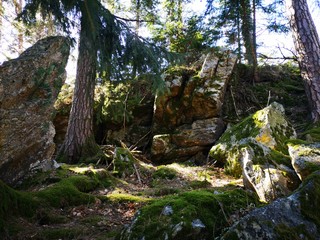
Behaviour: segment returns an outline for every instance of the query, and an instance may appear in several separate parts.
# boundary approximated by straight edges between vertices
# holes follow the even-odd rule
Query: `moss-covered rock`
[[[212,147],[209,153],[210,158],[226,168],[226,172],[232,175],[239,177],[243,175],[245,185],[256,190],[263,189],[263,192],[258,192],[260,199],[264,201],[268,201],[287,194],[297,187],[299,181],[292,169],[291,162],[288,156],[288,152],[286,144],[287,139],[296,138],[295,130],[286,119],[282,105],[275,102],[267,107],[246,118],[240,123],[228,129],[221,137],[215,146]]]
[[[317,171],[306,179],[299,189],[296,190],[291,196],[277,200],[270,204],[264,207],[256,209],[251,212],[236,223],[225,233],[221,239],[245,239],[249,240],[264,239],[320,239],[320,203],[320,172]]]
[[[296,144],[290,143],[289,145],[288,143],[290,157],[291,157],[292,164],[296,172],[301,180],[303,180],[307,178],[311,173],[315,171],[320,170],[320,143],[308,144]]]
[[[242,148],[242,153],[240,157],[240,162],[242,163],[243,181],[245,187],[253,190],[257,193],[261,201],[268,202],[280,197],[286,196],[299,187],[300,181],[295,171],[291,168],[280,162],[282,161],[289,160],[287,156],[284,156],[273,150],[271,150],[271,153],[266,156],[257,156],[253,150],[249,147]]]
[[[175,196],[170,196],[157,200],[141,209],[131,224],[123,230],[118,239],[182,239],[211,239],[215,236],[219,235],[223,229],[229,225],[233,221],[235,216],[239,213],[239,209],[244,209],[248,208],[250,204],[257,204],[257,198],[250,193],[241,189],[236,189],[223,192],[206,190],[186,192]]]
[[[4,233],[7,226],[6,225],[6,221],[7,217],[12,216],[24,216],[31,217],[34,213],[34,211],[36,207],[36,202],[34,201],[33,200],[31,196],[22,192],[17,191],[8,186],[0,180],[0,234]]]

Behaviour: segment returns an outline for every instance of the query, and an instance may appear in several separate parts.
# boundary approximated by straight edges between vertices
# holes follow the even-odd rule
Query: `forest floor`
[[[142,161],[138,160],[131,169],[127,166],[125,170],[120,173],[109,169],[104,177],[107,177],[110,184],[105,187],[100,186],[86,191],[87,195],[94,196],[95,201],[85,204],[68,204],[66,199],[60,199],[61,205],[47,208],[38,208],[35,215],[31,218],[14,217],[9,219],[11,228],[8,231],[8,239],[81,239],[85,240],[108,239],[114,239],[121,231],[121,229],[132,221],[137,211],[143,206],[155,200],[165,196],[172,195],[187,191],[199,189],[209,189],[213,191],[217,191],[217,189],[225,189],[242,187],[242,180],[233,178],[225,174],[223,168],[218,168],[212,165],[200,166],[196,166],[190,163],[175,163],[167,165],[155,166],[148,161],[145,157],[141,157]],[[31,183],[26,184],[22,187],[23,191],[32,192],[40,192],[50,188],[57,181],[61,181],[61,176],[66,179],[72,176],[83,175],[92,176],[91,172],[106,172],[107,165],[76,165],[78,166],[68,165],[63,165],[59,168],[49,173],[41,174],[37,177],[33,177]]]

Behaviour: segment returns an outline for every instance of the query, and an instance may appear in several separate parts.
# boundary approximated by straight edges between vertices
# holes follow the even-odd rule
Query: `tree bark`
[[[66,136],[59,153],[59,158],[61,158],[69,163],[77,163],[82,159],[96,154],[98,146],[95,142],[93,128],[93,116],[94,94],[96,70],[96,53],[94,43],[89,35],[90,33],[82,26],[80,34],[79,53],[77,64],[77,71],[72,105]]]
[[[303,78],[306,93],[311,111],[311,117],[313,122],[318,122],[320,119],[320,43],[318,34],[310,13],[306,0],[286,0],[287,6],[287,11],[289,15],[290,26],[293,36],[295,48],[297,52],[298,60],[302,78]]]
[[[251,7],[250,0],[240,0],[240,10],[241,8],[240,14],[242,21],[242,34],[244,42],[245,50],[245,58],[247,59],[249,66],[250,64],[253,68],[253,83],[259,81],[258,68],[257,58],[256,53],[256,28],[255,30],[256,25],[255,20],[256,22],[255,10],[256,12],[256,2],[253,0],[252,6]]]
[[[17,38],[18,42],[18,52],[21,53],[22,53],[24,49],[23,44],[24,43],[23,30],[18,25],[17,31],[18,29],[18,34]],[[13,2],[15,9],[16,15],[20,14],[22,10],[22,0],[14,0]]]
[[[3,9],[3,2],[4,1],[0,0],[0,40],[1,42],[2,35],[2,31],[3,25],[2,27],[3,23],[2,18],[4,10]]]
[[[253,45],[252,36],[252,19],[250,11],[251,10],[250,1],[248,0],[240,0],[240,15],[242,22],[242,26],[241,30],[244,43],[245,51],[245,57],[248,62],[249,66],[253,64],[253,57],[252,52],[253,54],[253,48],[252,43]]]

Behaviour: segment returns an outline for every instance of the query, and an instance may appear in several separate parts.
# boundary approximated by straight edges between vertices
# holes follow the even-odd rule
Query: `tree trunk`
[[[23,46],[24,40],[23,34],[24,34],[22,29],[18,24],[18,29],[17,27],[18,33],[17,39],[18,41],[18,50],[19,54],[23,52],[24,48]],[[22,10],[22,0],[14,0],[13,2],[15,9],[16,15],[20,14]]]
[[[242,49],[241,40],[241,28],[240,15],[240,11],[237,11],[237,20],[236,18],[237,24],[237,36],[238,40],[237,38],[238,44],[238,60],[240,64],[241,62],[242,56],[242,52],[241,47]],[[237,1],[237,6],[239,10],[240,8],[240,1]]]
[[[3,23],[2,18],[4,12],[3,7],[3,2],[4,1],[0,0],[0,44],[1,42],[2,35],[2,31],[3,25],[2,27]]]
[[[242,35],[244,43],[245,51],[245,57],[248,62],[249,66],[253,64],[253,56],[252,54],[253,52],[252,47],[253,49],[252,42],[252,20],[250,11],[251,11],[250,1],[248,0],[240,0],[240,15],[242,22]]]
[[[303,78],[305,89],[311,111],[312,122],[316,122],[320,120],[320,43],[318,34],[310,13],[306,0],[287,0],[287,9],[289,16],[290,22],[290,26],[293,36],[296,52],[297,50],[298,59],[302,78]]]
[[[82,26],[80,34],[79,53],[77,64],[77,71],[72,106],[66,136],[58,157],[70,163],[77,163],[82,159],[97,154],[98,145],[95,142],[93,130],[93,115],[94,93],[96,69],[96,53],[93,41],[92,40],[89,35],[90,33]]]
[[[141,5],[140,0],[136,0],[136,4],[135,8],[136,14],[136,22],[135,31],[138,36],[140,29],[141,25],[140,27],[141,10]]]
[[[252,5],[253,12],[252,21],[252,47],[253,65],[253,76],[254,82],[259,82],[260,80],[258,70],[257,52],[257,48],[256,37],[257,39],[256,32],[256,0],[253,0]]]

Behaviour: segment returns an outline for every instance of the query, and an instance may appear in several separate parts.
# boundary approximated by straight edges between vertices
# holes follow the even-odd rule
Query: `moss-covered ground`
[[[220,201],[220,195],[214,196],[213,192],[218,191],[222,193],[225,190],[237,193],[241,187],[242,181],[225,175],[223,169],[210,166],[195,166],[191,164],[175,164],[156,166],[141,161],[134,155],[135,167],[127,165],[125,169],[117,162],[115,166],[82,164],[78,165],[68,165],[64,164],[59,168],[45,173],[41,172],[31,178],[24,180],[22,184],[13,188],[1,182],[0,187],[0,229],[3,239],[114,239],[118,236],[124,225],[130,223],[139,209],[143,206],[161,206],[168,201],[173,203],[175,209],[179,207],[179,202],[189,204],[184,211],[187,217],[199,207],[207,205],[211,201]],[[241,206],[228,201],[223,208],[230,218],[229,207],[236,209]],[[238,201],[247,202],[247,196],[242,196],[239,191],[240,195],[236,197]],[[199,212],[199,216],[208,217],[210,213],[203,207],[204,212]]]

